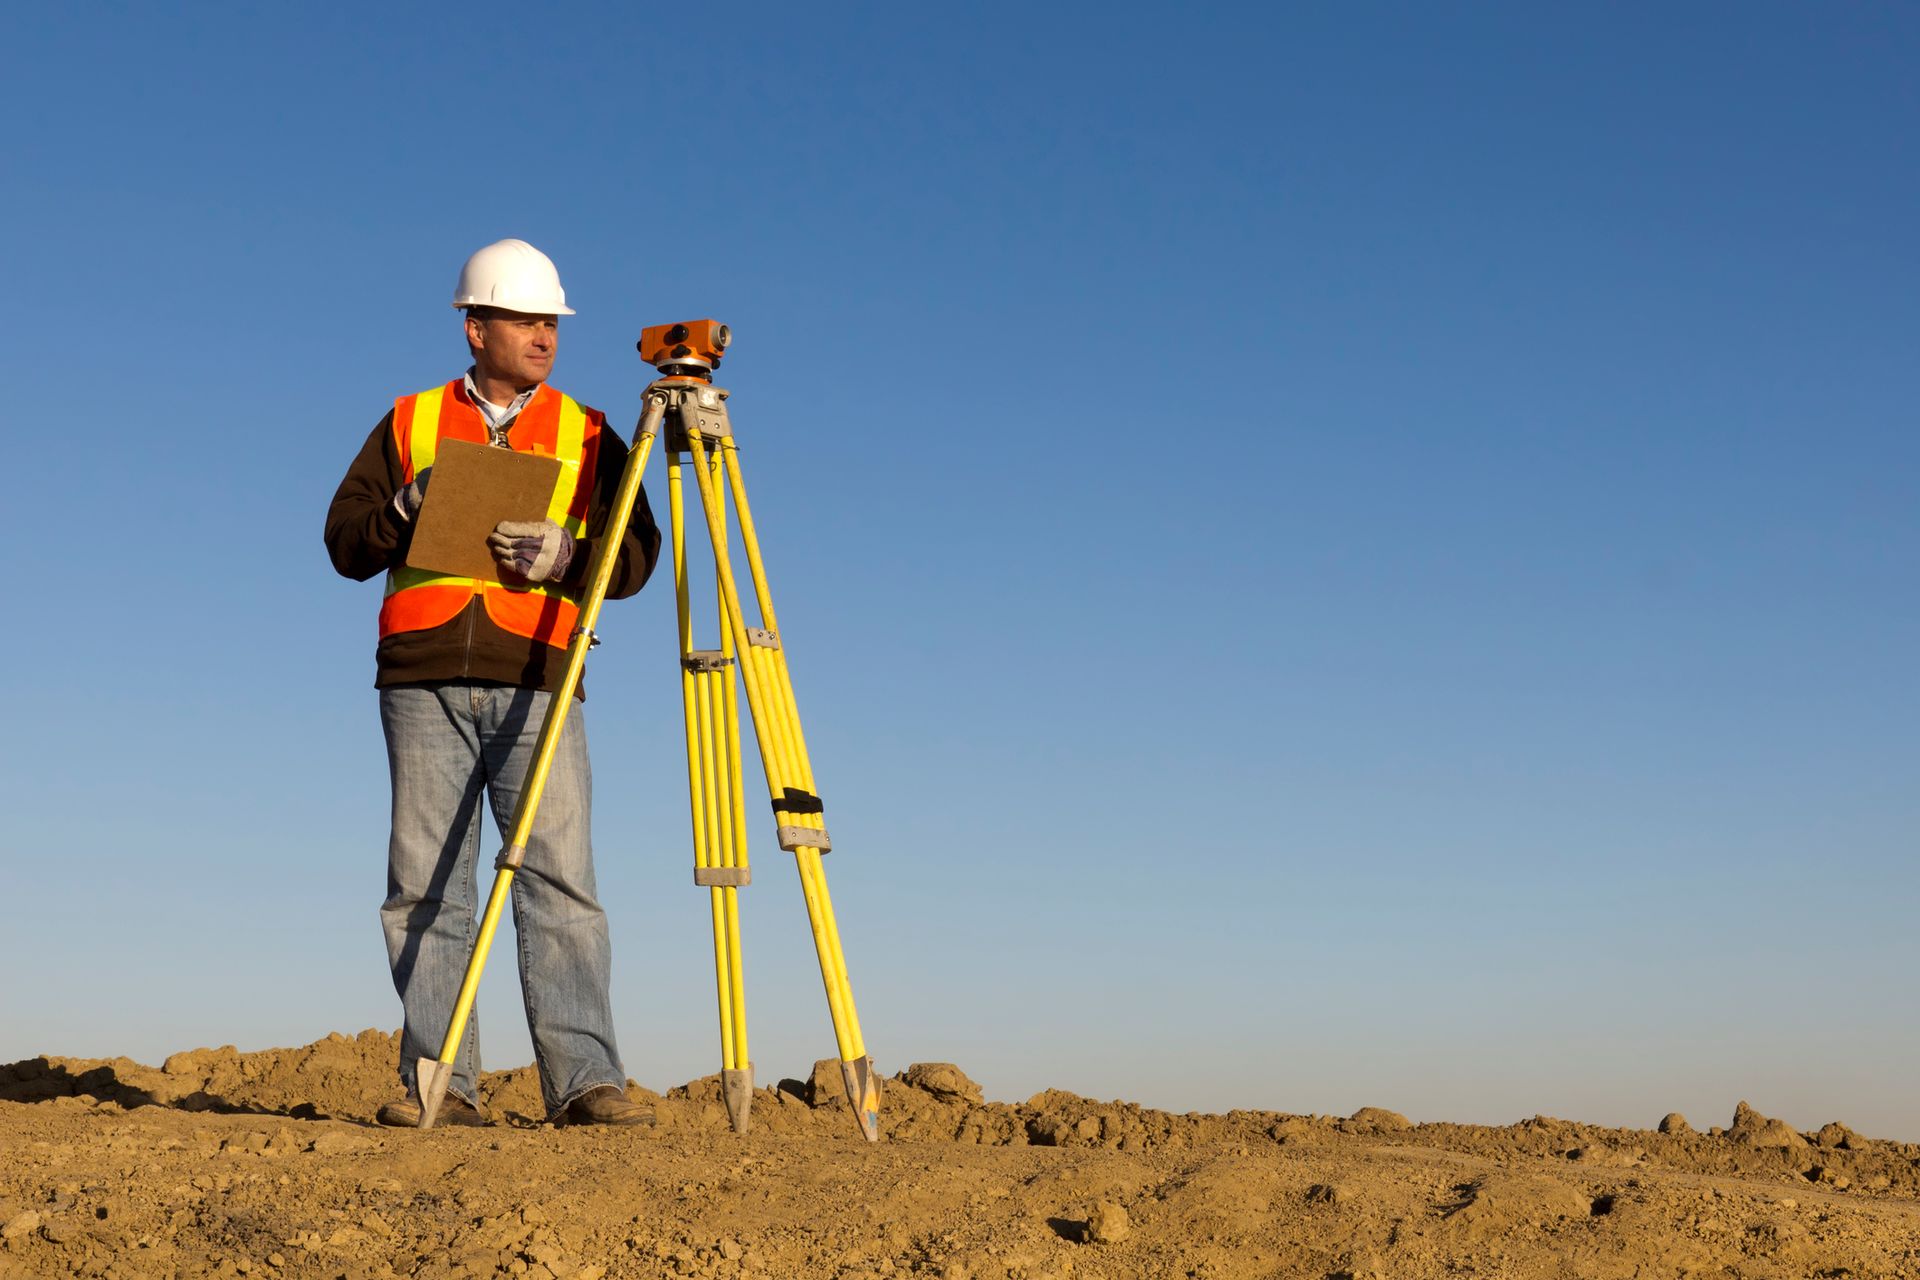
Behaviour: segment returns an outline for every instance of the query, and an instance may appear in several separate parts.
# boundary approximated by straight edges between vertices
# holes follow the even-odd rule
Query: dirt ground
[[[545,1127],[530,1067],[487,1075],[482,1086],[491,1126],[420,1133],[373,1126],[372,1110],[391,1094],[397,1037],[375,1030],[246,1055],[229,1048],[177,1053],[158,1069],[128,1061],[37,1058],[0,1067],[0,1277],[447,1277],[945,1277],[951,1280],[1135,1277],[1393,1277],[1920,1277],[1920,1146],[1867,1139],[1836,1123],[1806,1134],[1740,1106],[1728,1125],[1698,1133],[1677,1115],[1648,1130],[1605,1129],[1541,1116],[1503,1128],[1422,1123],[1371,1107],[1345,1119],[1252,1111],[1177,1115],[1050,1090],[1020,1103],[988,1102],[957,1066],[920,1063],[888,1080],[880,1145],[861,1141],[831,1064],[755,1092],[750,1133],[730,1132],[713,1077],[656,1095],[634,1084],[628,1091],[658,1111],[650,1131]]]

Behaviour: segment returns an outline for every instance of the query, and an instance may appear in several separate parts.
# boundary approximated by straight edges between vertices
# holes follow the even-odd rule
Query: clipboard
[[[486,546],[486,539],[500,521],[537,521],[546,519],[561,463],[558,459],[457,440],[441,440],[438,447],[405,562],[410,568],[501,583],[501,569]]]

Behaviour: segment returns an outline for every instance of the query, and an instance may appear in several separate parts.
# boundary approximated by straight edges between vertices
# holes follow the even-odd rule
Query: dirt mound
[[[370,1118],[378,1103],[395,1093],[398,1035],[369,1029],[352,1038],[336,1032],[306,1047],[241,1053],[232,1045],[173,1053],[158,1069],[123,1058],[106,1059],[37,1058],[0,1067],[0,1100],[32,1101],[61,1096],[85,1096],[131,1108],[156,1104],[188,1111],[278,1113],[299,1118]]]
[[[1737,1104],[1733,1123],[1724,1136],[1728,1139],[1752,1146],[1798,1148],[1808,1145],[1807,1140],[1789,1125],[1780,1120],[1764,1116],[1753,1110],[1744,1100]]]
[[[1365,1106],[1346,1119],[1262,1111],[1175,1114],[1049,1088],[1020,1104],[987,1101],[979,1085],[953,1063],[916,1063],[890,1078],[883,1100],[887,1133],[893,1138],[978,1145],[1101,1148],[1133,1153],[1233,1144],[1326,1142],[1343,1135],[1468,1152],[1507,1149],[1596,1168],[1658,1167],[1693,1172],[1788,1178],[1920,1195],[1920,1146],[1869,1140],[1838,1121],[1805,1135],[1739,1101],[1730,1126],[1700,1134],[1675,1112],[1654,1131],[1611,1129],[1538,1116],[1507,1128],[1413,1123],[1396,1111]],[[132,1109],[156,1105],[186,1111],[370,1122],[379,1103],[398,1094],[399,1033],[368,1029],[352,1037],[337,1032],[307,1046],[242,1053],[230,1046],[176,1052],[157,1068],[122,1059],[37,1058],[0,1066],[0,1101],[29,1102],[72,1096]],[[853,1125],[837,1060],[823,1058],[806,1076],[755,1089],[749,1113],[754,1127],[781,1134],[840,1133]],[[629,1096],[655,1106],[661,1127],[730,1130],[717,1073],[668,1090],[663,1096],[629,1080]],[[494,1122],[510,1127],[537,1127],[544,1119],[536,1071],[528,1066],[482,1074],[481,1099]]]
[[[0,1067],[0,1276],[471,1277],[895,1277],[911,1274],[973,1280],[1154,1276],[1440,1277],[1470,1270],[1509,1277],[1671,1275],[1920,1275],[1920,1148],[1865,1138],[1837,1121],[1805,1135],[1741,1102],[1729,1127],[1699,1134],[1675,1114],[1656,1131],[1612,1129],[1539,1116],[1505,1128],[1422,1123],[1374,1106],[1344,1118],[1257,1111],[1180,1115],[1048,1089],[1021,1103],[993,1101],[954,1063],[914,1063],[891,1078],[882,1096],[883,1143],[860,1141],[833,1060],[754,1092],[750,1133],[732,1134],[716,1076],[655,1093],[629,1084],[659,1118],[648,1131],[545,1127],[532,1067],[485,1074],[480,1087],[492,1126],[423,1133],[374,1127],[371,1112],[396,1090],[397,1036],[372,1030],[293,1048],[241,1054],[230,1046],[176,1053],[158,1068],[124,1060],[37,1058]]]

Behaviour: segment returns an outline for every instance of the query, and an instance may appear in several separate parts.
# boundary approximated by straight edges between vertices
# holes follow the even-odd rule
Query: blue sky
[[[1,1058],[287,1044],[399,1020],[378,934],[387,790],[371,677],[377,588],[333,577],[318,538],[327,498],[390,399],[464,367],[450,288],[468,251],[511,234],[555,257],[572,301],[554,380],[629,432],[648,373],[631,352],[642,325],[713,314],[738,334],[724,370],[835,848],[828,868],[868,1043],[883,1070],[952,1059],[1005,1099],[1053,1086],[1178,1109],[1394,1107],[1421,1119],[1723,1122],[1738,1098],[1794,1121],[1920,1139],[1916,1024],[1916,514],[1916,17],[1897,6],[1189,6],[733,6],[672,26],[615,6],[68,8],[14,19],[4,162],[16,576],[10,658]],[[669,582],[609,609],[588,675],[601,887],[615,930],[615,1005],[630,1073],[658,1088],[717,1067],[705,901],[691,883]],[[796,884],[768,831],[745,909],[752,1053],[767,1081],[833,1050]],[[529,1060],[509,951],[497,954],[480,1003],[489,1066]]]

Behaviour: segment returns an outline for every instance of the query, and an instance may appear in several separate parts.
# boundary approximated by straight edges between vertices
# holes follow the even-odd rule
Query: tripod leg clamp
[[[513,845],[502,849],[494,864],[495,872],[509,869],[517,871],[523,865],[526,852],[525,845]]]
[[[705,868],[695,867],[694,872],[694,882],[697,886],[708,887],[742,887],[751,884],[751,872],[749,867],[711,867]]]
[[[823,802],[819,796],[811,792],[798,788],[789,786],[784,788],[781,795],[772,799],[771,804],[776,816],[781,813],[800,814],[822,814],[824,810]]]
[[[813,848],[824,854],[831,851],[832,845],[830,836],[826,829],[791,825],[779,825],[776,832],[778,845],[784,850],[795,851],[801,848]]]

